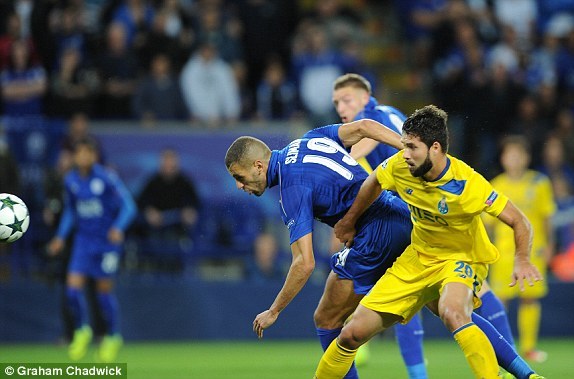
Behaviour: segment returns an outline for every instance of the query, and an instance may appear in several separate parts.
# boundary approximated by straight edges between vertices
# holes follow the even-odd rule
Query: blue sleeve
[[[125,231],[135,217],[137,212],[135,201],[130,193],[118,177],[114,175],[109,175],[115,192],[119,199],[120,203],[120,209],[115,221],[111,227]]]
[[[67,238],[73,226],[75,218],[74,211],[73,196],[69,189],[67,184],[66,186],[64,196],[64,205],[62,214],[56,236],[62,239]]]
[[[333,140],[343,147],[345,147],[339,137],[338,133],[339,127],[343,124],[332,124],[329,125],[313,129],[304,134],[303,138],[318,138],[325,137]]]
[[[312,203],[312,193],[311,189],[301,186],[294,185],[287,188],[281,188],[281,197],[282,217],[285,224],[289,230],[290,236],[290,244],[292,244],[302,237],[312,232],[314,221]]]

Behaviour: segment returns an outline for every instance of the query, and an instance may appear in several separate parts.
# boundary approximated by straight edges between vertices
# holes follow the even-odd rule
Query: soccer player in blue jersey
[[[406,116],[397,108],[379,103],[372,95],[371,86],[368,80],[362,76],[354,73],[348,73],[337,78],[333,85],[333,103],[338,114],[343,122],[349,122],[365,118],[375,120],[386,126],[400,135]],[[422,377],[425,370],[422,346],[423,330],[419,316],[415,315],[409,323],[404,325],[399,324],[395,327],[400,349],[411,379]],[[508,342],[514,345],[513,339],[506,312],[503,304],[493,293],[485,282],[479,295],[482,301],[482,306],[475,311],[480,315],[488,320]],[[381,163],[398,151],[394,147],[365,138],[353,145],[350,154],[370,173]],[[357,361],[363,351],[363,345],[358,354]]]
[[[488,338],[489,332],[484,332],[476,326],[472,308],[480,303],[476,295],[488,270],[488,265],[497,259],[499,253],[489,241],[479,216],[483,210],[498,217],[514,229],[516,237],[516,257],[512,285],[523,287],[525,282],[540,280],[541,276],[529,260],[531,232],[527,218],[510,203],[505,196],[496,192],[485,179],[462,162],[447,154],[448,140],[445,112],[433,106],[427,106],[411,115],[405,122],[402,137],[404,149],[381,164],[364,182],[352,206],[335,227],[336,236],[349,247],[354,245],[354,238],[361,233],[361,221],[383,190],[394,190],[408,203],[414,225],[411,243],[361,302],[350,321],[343,329],[338,339],[332,342],[321,359],[315,377],[320,379],[344,377],[351,366],[358,347],[374,335],[398,322],[406,322],[425,305],[439,315],[460,346],[477,378],[498,378],[498,365],[493,347],[498,342]],[[531,371],[516,374],[518,378],[542,378]]]
[[[269,309],[256,316],[252,327],[259,337],[263,337],[263,331],[274,323],[281,312],[302,288],[314,269],[314,260],[312,244],[313,220],[317,219],[332,226],[345,214],[367,174],[348,153],[348,148],[366,136],[397,147],[400,140],[399,135],[374,121],[365,119],[347,124],[328,126],[312,130],[280,151],[271,151],[264,142],[252,137],[239,137],[229,148],[225,158],[226,168],[235,179],[237,188],[260,197],[268,187],[279,186],[282,219],[289,228],[293,260],[284,286]],[[346,248],[334,255],[331,262],[332,271],[329,275],[324,292],[314,316],[319,338],[324,349],[337,337],[345,321],[363,297],[397,257],[400,249],[408,246],[412,225],[404,201],[385,190],[360,222],[358,242],[351,248]],[[357,378],[356,368],[352,367],[345,378]],[[490,324],[485,323],[493,329],[492,336],[497,339],[501,338]],[[512,360],[500,362],[506,368]]]
[[[98,353],[98,359],[104,362],[113,362],[123,342],[119,328],[119,317],[117,300],[113,292],[113,280],[119,265],[124,232],[136,214],[136,207],[131,195],[116,175],[97,163],[97,143],[92,139],[82,139],[75,144],[74,149],[75,168],[65,176],[65,203],[62,218],[56,235],[49,243],[48,250],[52,255],[62,252],[66,238],[75,227],[73,247],[67,272],[67,301],[74,317],[75,330],[73,338],[68,350],[69,356],[72,360],[78,360],[85,356],[92,338],[92,331],[89,325],[87,305],[83,290],[87,278],[95,278],[98,304],[106,322],[107,332],[102,341]]]

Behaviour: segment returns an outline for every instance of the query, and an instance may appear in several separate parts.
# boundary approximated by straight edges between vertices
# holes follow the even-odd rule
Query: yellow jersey
[[[377,179],[383,189],[394,190],[408,204],[413,224],[411,243],[418,252],[423,265],[446,260],[454,260],[472,263],[492,263],[498,259],[499,253],[495,246],[490,242],[480,215],[483,211],[497,217],[507,204],[508,198],[495,190],[486,179],[461,160],[448,155],[446,167],[436,180],[430,182],[412,175],[403,156],[403,151],[400,151],[379,165],[376,170]]]
[[[509,178],[507,174],[501,174],[491,180],[491,184],[506,195],[518,208],[522,210],[531,223],[533,231],[533,241],[532,250],[535,254],[542,248],[546,247],[548,243],[548,238],[547,229],[545,224],[547,219],[551,217],[556,210],[551,183],[548,177],[539,172],[532,170],[527,170],[523,176],[518,180],[513,180]],[[488,217],[487,225],[492,226],[494,244],[503,254],[509,252],[513,254],[515,250],[513,230],[508,225]]]

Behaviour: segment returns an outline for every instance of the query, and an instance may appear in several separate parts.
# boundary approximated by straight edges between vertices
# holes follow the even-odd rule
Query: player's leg
[[[541,315],[541,306],[538,299],[525,298],[521,298],[518,309],[518,328],[520,340],[520,348],[526,358],[534,362],[544,362],[547,358],[547,353],[537,349],[538,338]]]
[[[495,295],[486,281],[482,285],[482,287],[478,294],[478,296],[482,302],[481,306],[474,310],[476,313],[491,323],[506,340],[509,343],[514,346],[514,341],[504,303]]]
[[[439,316],[447,328],[451,333],[463,352],[476,378],[491,379],[498,378],[498,364],[493,348],[486,335],[471,320],[471,316],[473,308],[473,290],[463,283],[455,281],[451,281],[446,283],[442,289],[438,303]]]
[[[395,324],[395,331],[401,354],[407,368],[409,379],[427,379],[427,374],[423,351],[423,340],[424,332],[420,316],[418,313],[406,324]]]
[[[69,346],[68,352],[70,359],[74,360],[78,360],[84,357],[92,339],[93,334],[89,324],[88,308],[83,290],[87,278],[81,273],[74,271],[68,273],[66,281],[66,293],[67,303],[74,320],[74,332],[72,341]]]
[[[393,325],[402,319],[402,317],[394,314],[379,313],[363,306],[359,305],[354,313],[352,318],[349,323],[344,326],[338,339],[332,342],[324,353],[320,361],[315,374],[315,378],[320,379],[328,379],[343,378],[353,363],[358,348],[376,334],[384,330]]]
[[[98,359],[104,362],[114,362],[120,349],[123,344],[123,340],[120,331],[119,325],[120,321],[119,316],[119,307],[117,299],[114,292],[114,278],[118,270],[120,254],[115,245],[101,248],[104,252],[94,257],[95,262],[92,268],[92,276],[96,278],[96,288],[98,303],[106,328],[106,333],[100,345],[98,352]]]
[[[120,349],[123,344],[123,340],[119,328],[119,308],[117,299],[113,291],[113,280],[110,278],[99,278],[96,283],[98,303],[106,325],[106,333],[103,339],[98,352],[98,358],[103,362],[114,362]]]
[[[359,295],[355,294],[352,281],[347,279],[341,279],[334,272],[330,272],[326,282],[324,291],[314,315],[314,319],[318,336],[323,350],[326,350],[333,340],[338,337],[345,321],[354,311],[363,295]],[[353,364],[345,378],[350,379],[359,377]]]

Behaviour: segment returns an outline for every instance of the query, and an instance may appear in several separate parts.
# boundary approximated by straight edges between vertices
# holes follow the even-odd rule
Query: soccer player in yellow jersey
[[[504,172],[493,179],[491,184],[511,199],[525,214],[531,223],[533,231],[532,252],[532,262],[544,276],[547,270],[547,264],[553,254],[554,245],[551,218],[556,208],[553,196],[552,188],[549,178],[539,172],[527,169],[530,163],[530,148],[527,140],[522,136],[509,136],[503,141],[501,155],[501,164]],[[518,291],[516,287],[509,287],[507,282],[512,273],[512,262],[515,246],[512,229],[490,217],[485,217],[484,220],[493,240],[494,244],[500,252],[500,259],[490,267],[489,280],[493,290],[503,302],[519,297],[518,318],[519,346],[524,357],[535,362],[543,362],[546,358],[546,353],[536,349],[540,320],[541,309],[539,299],[546,295],[548,288],[545,281],[540,282],[522,292]]]
[[[497,217],[514,230],[516,248],[511,286],[518,285],[522,290],[526,282],[531,285],[543,278],[529,259],[532,235],[531,227],[526,217],[503,195],[499,193],[479,174],[463,162],[447,154],[448,144],[447,115],[443,110],[431,105],[418,110],[405,121],[401,139],[404,149],[386,160],[365,180],[353,204],[346,214],[335,226],[336,236],[348,246],[352,246],[357,220],[384,188],[397,192],[409,206],[414,227],[411,236],[411,243],[366,296],[362,299],[351,320],[323,354],[315,375],[316,379],[343,378],[351,365],[358,348],[376,334],[399,322],[405,323],[425,305],[441,318],[461,348],[476,378],[498,378],[498,366],[493,348],[486,336],[471,320],[472,309],[480,304],[477,294],[487,274],[489,265],[498,259],[499,253],[489,240],[480,216],[485,211]],[[536,373],[529,378],[540,378]]]

